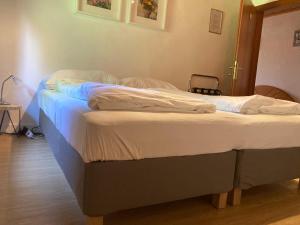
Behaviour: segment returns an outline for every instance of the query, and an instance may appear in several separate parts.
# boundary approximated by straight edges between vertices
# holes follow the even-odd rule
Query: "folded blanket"
[[[187,96],[182,96],[170,93],[168,93],[156,90],[131,88],[123,86],[89,82],[78,85],[61,86],[60,91],[71,97],[78,98],[84,100],[88,100],[89,107],[94,110],[114,110],[137,111],[164,112],[194,113],[212,113],[216,111],[216,107],[212,104],[199,99],[192,98]]]
[[[209,96],[199,95],[199,98],[206,101],[216,105],[218,110],[232,112],[246,114],[261,114],[284,115],[300,115],[300,104],[293,102],[282,100],[272,98],[258,95],[240,97],[222,96]]]

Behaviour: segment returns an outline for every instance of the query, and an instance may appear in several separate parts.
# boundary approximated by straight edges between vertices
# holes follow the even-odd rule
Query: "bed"
[[[42,90],[39,97],[41,111],[40,124],[53,151],[63,171],[78,200],[79,205],[91,224],[101,224],[105,215],[122,210],[190,198],[211,194],[215,195],[212,201],[217,208],[225,208],[227,199],[227,192],[233,190],[231,197],[232,203],[237,203],[242,189],[262,184],[296,177],[300,177],[298,165],[300,161],[298,158],[300,142],[298,135],[300,131],[300,116],[245,115],[219,111],[215,113],[201,114],[100,111],[90,111],[86,101],[74,99],[53,91]],[[248,176],[253,176],[254,182],[249,185]],[[287,165],[287,161],[292,159],[294,163]],[[284,168],[284,173],[277,173]],[[259,155],[264,152],[264,157]],[[269,167],[275,168],[271,171]]]
[[[220,112],[216,115],[203,114],[199,115],[203,119],[196,119],[197,115],[190,115],[188,120],[183,114],[167,113],[112,112],[91,112],[86,102],[68,97],[52,91],[45,90],[40,93],[39,99],[41,107],[40,124],[59,164],[76,196],[81,209],[88,219],[88,224],[101,224],[105,215],[122,210],[173,201],[207,195],[213,195],[212,202],[218,208],[226,208],[227,194],[233,187],[236,158],[236,152],[232,151],[231,138],[238,133],[238,125],[232,122],[232,117],[228,113],[228,119],[224,121],[224,113]],[[215,144],[207,139],[217,131],[221,133]],[[93,153],[95,148],[100,148],[105,154],[98,155]],[[231,132],[222,128],[225,123],[231,128]],[[138,151],[131,151],[136,147],[131,145],[141,146]],[[115,154],[110,154],[109,149],[114,149]],[[146,130],[149,135],[144,135]],[[118,152],[118,148],[123,150]]]
[[[239,205],[241,202],[242,191],[256,186],[280,182],[283,181],[295,179],[300,177],[300,147],[293,147],[289,148],[263,149],[252,149],[236,150],[237,154],[237,161],[234,188],[230,195],[229,200],[232,206]],[[276,87],[264,85],[255,87],[255,94],[261,95],[278,99],[286,100],[294,102],[295,100],[286,92]],[[282,140],[288,134],[286,130],[282,130],[282,135],[277,139]],[[299,120],[297,115],[291,118],[290,124],[292,124]],[[286,116],[280,120],[288,120],[289,116]],[[295,129],[295,134],[300,133]],[[295,143],[294,146],[300,146]],[[299,124],[296,123],[296,126],[300,126]]]

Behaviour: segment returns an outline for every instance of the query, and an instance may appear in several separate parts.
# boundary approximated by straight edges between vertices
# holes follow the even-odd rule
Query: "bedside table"
[[[4,112],[3,113],[0,124],[0,134],[4,133],[3,131],[2,133],[2,128],[5,117],[7,115],[9,119],[9,121],[13,127],[14,131],[15,132],[11,134],[18,134],[21,130],[21,111],[22,107],[20,105],[16,105],[8,104],[7,105],[3,104],[1,105],[0,106],[0,112]],[[17,131],[16,127],[13,122],[10,113],[10,111],[15,111],[13,110],[18,111],[19,116],[19,120],[18,131]]]

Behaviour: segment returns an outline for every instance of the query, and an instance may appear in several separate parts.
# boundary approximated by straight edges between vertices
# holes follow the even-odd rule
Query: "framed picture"
[[[211,9],[210,19],[209,32],[217,34],[222,34],[223,17],[224,12],[220,10],[215,9]]]
[[[298,31],[295,31],[294,38],[294,45],[296,48],[296,46],[300,47],[300,30],[296,30]]]
[[[78,13],[87,15],[101,18],[106,19],[108,19],[120,21],[121,19],[121,15],[122,1],[124,0],[76,0],[76,9]]]
[[[154,29],[158,29],[163,30],[165,29],[167,9],[168,0],[127,0],[127,13],[128,11],[127,19],[127,23],[128,23],[145,27]]]

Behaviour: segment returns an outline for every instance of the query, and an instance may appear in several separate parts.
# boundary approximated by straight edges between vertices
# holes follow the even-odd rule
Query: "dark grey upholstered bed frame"
[[[233,189],[234,177],[236,161],[236,152],[232,151],[224,153],[181,157],[158,158],[138,160],[84,163],[77,151],[70,146],[41,109],[40,118],[40,125],[62,170],[72,189],[84,214],[90,217],[101,217],[114,212],[127,209],[145,206],[211,194],[226,194],[221,197],[221,195],[215,195],[220,198],[223,198],[223,202],[227,200],[227,193]]]
[[[55,156],[76,196],[83,213],[90,217],[101,217],[117,211],[195,197],[210,194],[226,193],[232,190],[230,197],[230,204],[235,205],[241,204],[241,191],[255,186],[300,178],[300,148],[260,150],[240,150],[217,154],[212,154],[182,157],[159,158],[134,161],[122,161],[102,162],[84,163],[77,151],[69,145],[45,114],[41,110],[40,119],[40,124],[53,151]],[[93,222],[90,224],[102,224]],[[227,195],[223,201],[227,199]]]
[[[232,205],[239,205],[241,200],[241,191],[252,187],[266,184],[270,184],[295,179],[300,177],[300,147],[295,148],[279,149],[255,150],[237,150],[237,161],[235,177],[234,188],[230,200]]]
[[[292,148],[288,149],[261,150],[245,150],[237,152],[238,156],[238,162],[235,182],[235,186],[244,189],[248,189],[255,186],[279,182],[287,180],[291,180],[300,177],[300,148]]]

